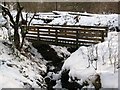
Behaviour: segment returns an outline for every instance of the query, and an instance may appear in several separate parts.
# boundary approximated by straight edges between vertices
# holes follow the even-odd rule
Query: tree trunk
[[[18,32],[18,28],[19,27],[15,26],[14,31],[14,44],[17,49],[20,50],[20,37]]]

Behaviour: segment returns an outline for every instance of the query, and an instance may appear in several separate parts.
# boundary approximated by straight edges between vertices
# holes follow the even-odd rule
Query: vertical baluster
[[[55,29],[55,36],[56,38],[55,43],[57,46],[58,42],[58,31],[59,30]]]
[[[104,40],[104,32],[105,31],[101,30],[101,42],[105,41]]]
[[[40,32],[39,34],[39,28],[37,28],[38,37],[37,38],[38,42],[40,40],[39,36]]]
[[[77,49],[79,47],[78,42],[79,36],[79,32],[80,31],[76,30],[76,47]]]

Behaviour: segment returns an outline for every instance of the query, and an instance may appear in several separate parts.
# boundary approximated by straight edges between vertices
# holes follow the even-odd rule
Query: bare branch
[[[35,12],[32,18],[31,18],[28,24],[28,28],[29,27],[31,22],[34,18],[34,17],[36,14]]]
[[[10,18],[10,20],[13,25],[15,25],[15,23],[13,17],[10,12],[8,8],[5,6],[1,5],[3,12],[9,16]],[[5,19],[6,19],[6,18],[5,17]]]
[[[20,7],[20,5],[18,1],[17,3],[17,10],[18,12],[16,16],[16,24],[19,24],[19,20],[20,18],[21,12],[23,9],[23,7]]]

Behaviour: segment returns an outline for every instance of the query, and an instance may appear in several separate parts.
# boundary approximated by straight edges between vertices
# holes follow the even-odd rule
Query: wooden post
[[[55,30],[55,37],[56,37],[55,42],[56,46],[58,43],[58,33],[56,28]]]
[[[101,30],[101,42],[105,41],[104,40],[104,32],[105,31]]]
[[[78,42],[79,36],[79,32],[80,31],[76,30],[76,47],[77,49],[79,47]]]
[[[38,35],[37,40],[39,41],[40,40],[39,36],[40,32],[39,34],[39,28],[37,28],[37,33]]]
[[[105,37],[107,37],[108,31],[108,26],[105,30]]]
[[[48,28],[48,34],[50,34],[50,28]]]
[[[67,30],[65,28],[64,32],[66,36],[67,34]]]

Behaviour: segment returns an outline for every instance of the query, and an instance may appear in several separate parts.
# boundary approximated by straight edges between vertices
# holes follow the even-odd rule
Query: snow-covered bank
[[[108,26],[113,27],[118,26],[118,14],[95,14],[85,13],[87,12],[83,13],[74,13],[77,15],[73,15],[69,14],[73,12],[71,12],[56,12],[58,13],[62,16],[60,18],[56,18],[51,22],[49,23],[52,24],[60,24],[61,25],[65,23],[66,21],[67,23],[67,25],[81,25],[96,26]],[[78,15],[78,21],[77,23],[75,17]],[[83,16],[79,15],[80,14],[85,15]]]
[[[40,76],[46,72],[46,67],[42,56],[30,45],[26,41],[26,48],[24,45],[24,49],[28,50],[28,53],[27,51],[23,54],[19,52],[18,51],[18,55],[14,53],[11,47],[11,44],[10,44],[3,39],[3,38],[5,35],[5,33],[2,33],[6,31],[6,30],[4,27],[2,31],[0,28],[0,89],[5,88],[29,88],[27,87],[39,88],[44,87],[45,83],[43,78],[44,77]]]
[[[88,83],[92,83],[92,81],[91,77],[92,77],[97,74],[99,74],[101,78],[102,87],[105,88],[118,88],[118,32],[110,32],[108,35],[108,37],[105,42],[101,43],[98,44],[92,47],[84,47],[84,46],[79,48],[78,50],[73,53],[72,54],[65,62],[62,68],[62,70],[66,70],[64,69],[70,70],[69,75],[71,77],[74,79],[75,77],[79,78],[81,83],[85,81],[86,80],[90,82]],[[97,50],[97,54],[96,52]]]

